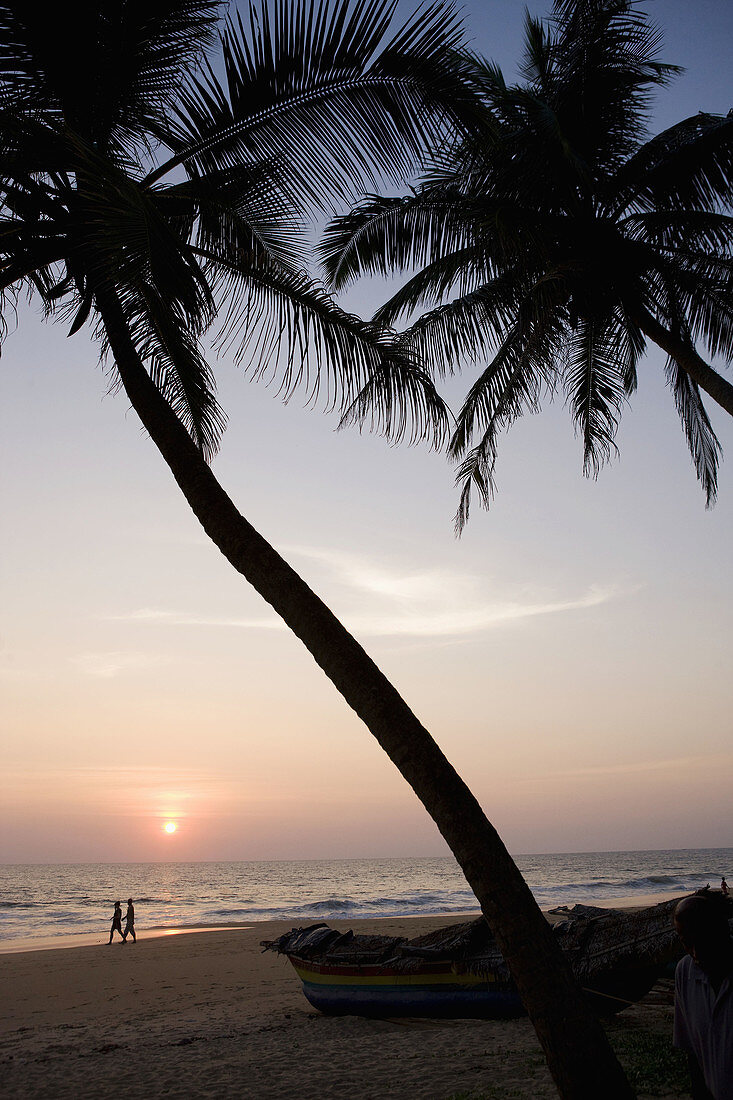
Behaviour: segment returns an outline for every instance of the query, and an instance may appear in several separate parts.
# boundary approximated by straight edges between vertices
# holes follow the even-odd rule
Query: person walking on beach
[[[121,904],[119,900],[114,903],[114,912],[113,914],[108,945],[112,943],[115,930],[117,931],[124,940],[121,924],[122,915]]]
[[[675,927],[687,952],[677,965],[675,976],[675,999],[673,1045],[687,1052],[691,1078],[693,1100],[733,1100],[733,945],[728,922],[731,906],[728,898],[716,893],[698,893],[682,900],[675,909]]]
[[[133,942],[136,942],[136,936],[134,926],[134,908],[132,899],[130,897],[127,904],[125,929],[121,939],[126,943],[128,934],[132,935]]]
[[[729,897],[729,889],[725,877],[721,877],[721,892],[725,897]]]

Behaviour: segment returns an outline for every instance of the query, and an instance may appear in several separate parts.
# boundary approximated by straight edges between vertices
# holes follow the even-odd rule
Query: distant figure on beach
[[[124,940],[121,924],[122,914],[121,903],[119,900],[114,903],[114,910],[108,944],[112,943],[115,930],[117,931]]]
[[[725,877],[721,877],[721,892],[725,897],[729,897],[729,889]]]
[[[125,929],[122,938],[125,943],[129,934],[132,936],[133,942],[136,942],[136,936],[134,928],[134,908],[132,899],[130,897],[127,904]]]
[[[728,898],[716,893],[700,892],[682,900],[675,909],[675,927],[687,952],[677,965],[675,976],[674,1046],[687,1052],[692,1082],[692,1097],[697,1100],[733,1100],[733,945],[728,922],[731,907]]]

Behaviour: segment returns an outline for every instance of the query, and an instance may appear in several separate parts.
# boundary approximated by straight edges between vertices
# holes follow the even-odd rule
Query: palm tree
[[[510,86],[496,65],[475,57],[474,80],[484,111],[483,127],[464,136],[432,166],[418,190],[405,198],[371,198],[329,226],[322,250],[332,285],[338,289],[359,273],[418,269],[373,319],[386,328],[408,319],[400,342],[435,371],[452,370],[467,361],[487,363],[470,388],[450,444],[462,490],[456,521],[459,532],[468,518],[472,486],[487,505],[493,494],[498,434],[526,411],[538,411],[542,397],[563,390],[584,445],[584,472],[595,474],[615,449],[614,437],[622,407],[637,385],[637,368],[649,341],[667,353],[666,375],[709,506],[715,500],[720,447],[704,407],[701,390],[733,416],[733,386],[707,363],[698,346],[730,362],[733,345],[733,117],[698,113],[649,140],[646,125],[651,93],[680,70],[657,59],[661,35],[632,0],[556,0],[548,23],[527,16],[523,82]],[[363,414],[363,401],[351,411]]]
[[[368,392],[387,431],[399,438],[411,421],[439,438],[446,416],[426,374],[401,347],[341,310],[304,275],[295,231],[302,207],[404,174],[429,141],[437,141],[462,117],[469,122],[474,100],[454,51],[461,35],[451,9],[426,8],[389,38],[393,3],[382,0],[317,4],[287,0],[249,10],[249,23],[230,23],[221,38],[222,77],[204,57],[214,38],[217,0],[139,0],[50,9],[9,0],[0,4],[0,182],[2,198],[0,291],[9,300],[23,290],[39,295],[47,314],[67,321],[72,335],[88,322],[114,362],[115,377],[170,469],[189,506],[221,552],[284,619],[377,739],[430,812],[462,867],[505,953],[564,1097],[624,1097],[632,1094],[595,1018],[589,1012],[524,881],[478,804],[414,714],[339,621],[240,513],[215,478],[209,464],[225,422],[201,344],[217,313],[224,317],[217,339],[249,356],[252,372],[280,369],[286,393],[301,384],[312,395],[322,384],[348,402],[357,391]]]

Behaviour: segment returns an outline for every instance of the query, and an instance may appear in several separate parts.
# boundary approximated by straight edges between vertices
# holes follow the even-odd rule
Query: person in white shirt
[[[719,893],[704,891],[682,900],[675,909],[675,927],[687,952],[677,965],[675,976],[675,1007],[673,1045],[687,1052],[692,1082],[692,1100],[733,1100],[733,942],[728,921],[731,905],[730,900]]]

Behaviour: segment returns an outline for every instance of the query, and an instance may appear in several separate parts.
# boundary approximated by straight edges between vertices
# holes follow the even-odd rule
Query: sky
[[[452,533],[457,494],[446,457],[337,427],[335,416],[280,402],[273,389],[250,383],[226,357],[216,364],[219,395],[230,422],[213,469],[243,513],[309,582],[385,671],[470,786],[513,853],[700,847],[730,845],[733,687],[730,672],[733,423],[725,413],[709,410],[725,452],[718,504],[706,511],[663,373],[663,354],[651,351],[641,365],[639,386],[617,434],[620,454],[594,481],[582,478],[582,450],[561,400],[516,425],[500,445],[497,498],[489,513],[476,508],[461,540]],[[443,855],[448,851],[426,811],[302,646],[205,538],[123,396],[113,394],[86,334],[71,339],[24,306],[0,360],[0,607],[0,862],[274,859]],[[725,0],[660,0],[648,8],[666,31],[663,57],[688,69],[657,101],[655,131],[698,111],[728,112],[733,9]],[[462,7],[471,44],[512,73],[519,54],[524,4],[497,0]],[[349,291],[347,308],[369,315],[386,290],[373,283]],[[456,407],[473,377],[468,371],[445,391]]]

